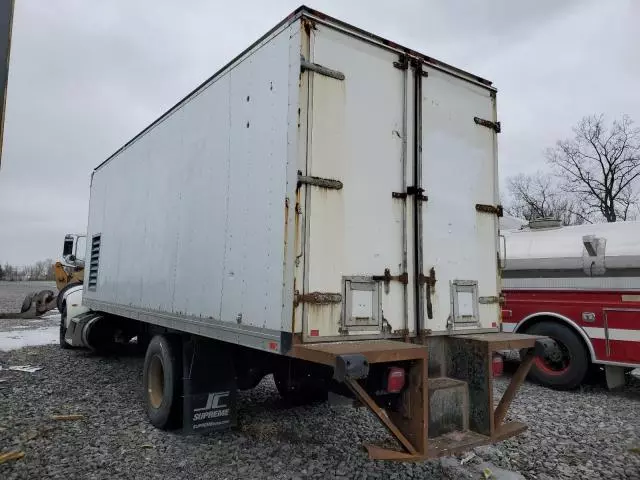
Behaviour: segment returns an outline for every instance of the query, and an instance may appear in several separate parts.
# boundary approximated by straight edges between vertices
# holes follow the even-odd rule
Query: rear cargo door
[[[416,227],[422,239],[421,246],[417,254],[422,271],[416,272],[421,280],[418,311],[423,327],[434,332],[496,328],[499,316],[499,276],[497,270],[498,239],[496,125],[495,93],[488,88],[435,69],[425,67],[421,85],[421,123],[417,126],[421,133],[421,156],[418,160],[418,176],[428,200],[419,203],[420,213]]]
[[[300,183],[304,192],[305,246],[304,286],[298,301],[302,308],[304,340],[309,341],[402,335],[407,323],[405,293],[407,278],[403,264],[403,234],[404,202],[392,199],[392,191],[403,191],[403,161],[404,71],[393,66],[398,55],[318,23],[307,30],[308,50],[302,55],[311,65],[303,68],[302,81],[308,85],[307,140],[308,149]]]

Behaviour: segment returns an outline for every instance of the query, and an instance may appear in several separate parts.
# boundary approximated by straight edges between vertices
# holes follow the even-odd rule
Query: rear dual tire
[[[147,415],[151,424],[157,428],[164,430],[171,430],[182,426],[182,358],[181,345],[179,339],[166,335],[156,335],[150,341],[146,352],[143,370],[143,390]]]

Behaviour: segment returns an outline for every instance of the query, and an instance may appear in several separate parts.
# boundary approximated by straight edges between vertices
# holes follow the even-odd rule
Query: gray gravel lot
[[[0,377],[9,380],[0,384],[0,445],[2,450],[20,448],[27,454],[23,459],[0,466],[0,479],[50,478],[221,478],[441,478],[440,462],[401,464],[368,461],[361,447],[362,442],[384,442],[389,438],[366,411],[322,405],[290,409],[284,408],[271,381],[267,379],[255,390],[241,394],[239,415],[240,427],[237,431],[201,436],[188,436],[158,431],[148,424],[142,408],[141,393],[142,358],[138,356],[97,357],[85,352],[61,350],[54,346],[27,348],[0,354],[0,365],[32,364],[46,367],[35,374],[2,371]],[[504,468],[519,471],[527,478],[640,478],[640,456],[628,449],[639,446],[640,380],[635,379],[621,392],[611,393],[596,385],[576,392],[556,392],[533,385],[525,385],[523,393],[515,401],[512,419],[527,422],[531,428],[521,436],[494,446],[476,449],[479,457]],[[84,419],[72,421],[52,421],[49,417],[61,414],[82,414]],[[496,390],[505,388],[507,380],[500,380]]]
[[[468,463],[466,469],[448,468],[455,460],[445,461],[445,470],[438,461],[414,464],[371,462],[361,447],[363,442],[384,443],[390,438],[365,409],[332,407],[326,404],[288,409],[281,403],[271,379],[265,379],[254,391],[240,393],[239,416],[240,427],[234,431],[204,436],[189,436],[158,431],[148,424],[142,407],[141,376],[143,357],[122,355],[105,358],[80,351],[64,351],[55,346],[40,346],[0,353],[0,366],[27,364],[44,366],[34,374],[0,370],[0,397],[0,453],[14,449],[24,450],[25,458],[0,465],[0,479],[121,479],[342,478],[482,478],[477,467],[472,477],[467,475],[484,460],[506,469],[520,472],[528,479],[640,479],[640,454],[630,450],[640,447],[640,378],[634,377],[621,392],[608,392],[600,384],[588,385],[575,392],[558,392],[526,383],[514,402],[508,419],[526,422],[530,429],[520,436],[496,445],[475,449],[477,456]],[[0,281],[0,311],[14,310],[28,291],[51,287],[31,283],[8,285]],[[0,331],[23,325],[38,326],[55,322],[50,320],[7,320],[0,325]],[[82,420],[52,421],[51,415],[82,414]],[[497,380],[496,399],[505,390],[508,379]]]
[[[102,358],[78,351],[63,351],[54,346],[28,348],[0,354],[0,363],[4,365],[21,364],[44,365],[45,369],[35,373],[2,372],[9,381],[0,384],[0,410],[3,414],[0,441],[3,449],[22,448],[26,455],[23,459],[0,466],[0,479],[55,478],[111,479],[238,478],[439,478],[439,465],[436,461],[417,464],[398,464],[368,461],[360,446],[363,441],[382,442],[389,438],[364,409],[353,410],[322,405],[284,410],[271,381],[265,381],[257,388],[241,395],[239,418],[241,426],[237,431],[201,436],[187,436],[162,432],[149,426],[143,411],[141,397],[142,357],[118,357]],[[84,414],[82,420],[59,422],[48,420],[53,414]]]

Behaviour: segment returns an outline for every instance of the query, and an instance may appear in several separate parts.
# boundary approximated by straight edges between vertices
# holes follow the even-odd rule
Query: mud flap
[[[210,340],[190,338],[183,341],[183,432],[188,433],[206,433],[214,431],[226,430],[237,425],[237,411],[236,407],[237,389],[232,354],[226,346]]]

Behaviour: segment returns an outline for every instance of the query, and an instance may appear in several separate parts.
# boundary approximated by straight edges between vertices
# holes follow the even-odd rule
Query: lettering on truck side
[[[204,407],[194,409],[193,422],[214,418],[229,416],[230,410],[224,400],[229,396],[230,392],[228,391],[222,391],[224,392],[208,393],[207,401]],[[202,428],[205,425],[201,425]]]
[[[197,421],[212,418],[228,416],[230,411],[227,407],[227,409],[215,410],[211,410],[206,412],[193,414],[193,421]]]

